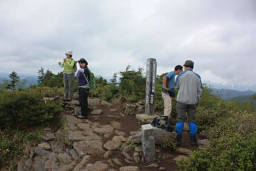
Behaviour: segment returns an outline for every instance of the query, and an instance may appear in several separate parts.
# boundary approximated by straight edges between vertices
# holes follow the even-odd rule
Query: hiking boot
[[[177,135],[176,138],[177,146],[180,146],[182,141],[182,135]]]
[[[190,135],[191,145],[196,146],[198,146],[197,138],[196,135]]]

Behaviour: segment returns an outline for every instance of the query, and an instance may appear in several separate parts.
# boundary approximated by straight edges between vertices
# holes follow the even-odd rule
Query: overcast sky
[[[204,82],[220,85],[229,88],[256,89],[256,70],[254,66],[256,62],[256,0],[124,0],[21,0],[0,0],[0,73],[7,73],[14,70],[20,73],[36,75],[40,66],[58,73],[62,69],[56,64],[63,59],[65,51],[71,49],[76,60],[82,57],[87,59],[90,67],[95,74],[110,78],[114,73],[125,69],[130,64],[132,68],[145,67],[147,57],[153,57],[157,59],[158,67],[158,74],[172,70],[175,65],[184,63],[187,58],[195,61],[195,72],[200,74]]]

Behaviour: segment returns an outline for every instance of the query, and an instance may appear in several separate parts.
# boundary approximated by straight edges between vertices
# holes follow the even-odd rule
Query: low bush
[[[49,95],[48,91],[44,92],[40,89],[28,89],[28,90],[13,92],[5,92],[0,95],[0,128],[12,127],[13,128],[21,128],[34,126],[36,125],[49,124],[49,122],[59,119],[59,114],[62,109],[59,103],[54,101],[50,101],[46,103],[43,98],[46,94]]]
[[[210,147],[205,150],[194,151],[190,156],[191,157],[187,160],[180,161],[178,164],[180,169],[188,171],[205,170],[213,171],[234,170],[252,170],[250,171],[256,170],[256,137],[255,133],[249,135],[248,138],[243,138],[240,134],[236,134],[231,137],[222,137],[218,139],[213,140]]]

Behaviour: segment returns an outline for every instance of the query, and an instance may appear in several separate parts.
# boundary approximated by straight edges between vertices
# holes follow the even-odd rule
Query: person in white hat
[[[65,54],[66,54],[66,58],[64,58],[63,62],[59,62],[59,65],[64,68],[64,100],[71,100],[72,98],[73,93],[74,75],[75,71],[76,73],[75,67],[76,69],[76,62],[72,57],[72,52],[71,50],[67,50]]]

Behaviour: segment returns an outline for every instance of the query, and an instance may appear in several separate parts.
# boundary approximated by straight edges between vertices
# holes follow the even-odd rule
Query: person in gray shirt
[[[186,114],[188,114],[189,128],[190,132],[191,144],[193,145],[197,145],[197,137],[196,139],[197,127],[195,118],[197,103],[198,105],[203,89],[201,79],[199,75],[193,72],[194,64],[194,62],[190,60],[187,60],[184,65],[184,72],[181,72],[178,76],[176,80],[176,86],[175,86],[178,90],[176,109],[177,113],[176,134],[177,132],[177,144],[180,145],[181,143],[182,137],[182,133],[184,126],[184,121],[186,117]]]

